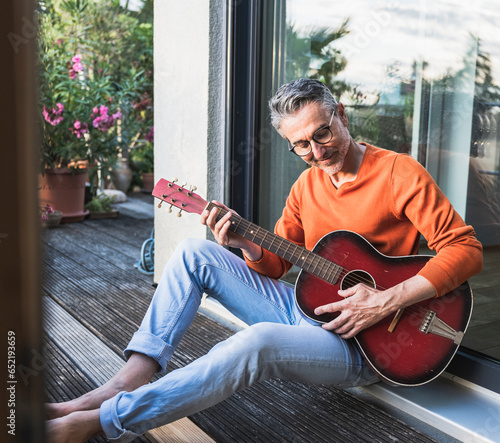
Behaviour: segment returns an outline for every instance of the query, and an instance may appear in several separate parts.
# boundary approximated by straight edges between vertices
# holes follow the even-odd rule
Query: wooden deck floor
[[[107,380],[123,363],[121,352],[138,326],[153,294],[152,277],[141,274],[133,266],[138,261],[141,243],[149,237],[153,224],[152,218],[122,211],[117,220],[89,220],[44,231],[43,255],[45,274],[43,289],[46,338],[45,357],[47,362],[46,381],[47,400],[62,401],[81,395]],[[217,442],[421,442],[435,441],[407,424],[344,391],[324,386],[312,386],[273,379],[234,395],[219,405],[194,415],[189,419],[205,432],[199,440],[189,435],[190,430],[165,435],[160,431],[155,434],[158,441],[209,441],[207,434]],[[216,343],[232,334],[230,330],[199,313],[193,326],[185,336],[169,365],[169,371],[184,366],[206,352]],[[144,443],[153,439],[152,434],[135,440]],[[104,442],[106,438],[100,437],[92,441]]]

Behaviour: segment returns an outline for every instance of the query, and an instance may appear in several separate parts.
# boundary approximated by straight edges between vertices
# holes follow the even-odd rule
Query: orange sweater
[[[383,254],[393,256],[418,254],[420,234],[427,240],[429,247],[438,253],[419,273],[433,285],[438,296],[445,294],[482,270],[482,247],[475,237],[474,228],[466,225],[426,170],[410,156],[366,145],[367,149],[355,180],[335,188],[327,174],[318,168],[310,168],[303,172],[292,187],[282,215],[275,227],[276,234],[310,250],[314,247],[318,240],[331,231],[343,229],[353,231],[361,235]],[[291,263],[264,249],[262,259],[254,262],[247,260],[249,267],[273,278],[280,278],[291,268]]]

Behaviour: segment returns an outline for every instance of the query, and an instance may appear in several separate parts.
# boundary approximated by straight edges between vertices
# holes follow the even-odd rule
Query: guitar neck
[[[231,223],[230,230],[243,237],[299,267],[307,272],[312,274],[332,284],[336,284],[343,269],[334,263],[298,245],[256,225],[235,214],[231,216]],[[216,220],[220,220],[228,211],[210,202],[205,208],[210,211],[215,207],[218,210]]]

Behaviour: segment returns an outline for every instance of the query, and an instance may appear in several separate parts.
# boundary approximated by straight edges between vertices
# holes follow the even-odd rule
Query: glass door
[[[442,0],[431,2],[388,2],[375,0],[354,0],[350,2],[315,0],[276,0],[264,11],[265,35],[262,48],[270,63],[263,65],[262,115],[259,166],[259,224],[271,230],[281,214],[289,189],[306,165],[298,158],[289,154],[286,145],[270,127],[266,102],[281,83],[302,77],[316,78],[326,83],[346,108],[352,137],[384,148],[412,155],[428,169],[463,218],[474,227],[484,247],[484,271],[470,281],[475,295],[473,317],[464,341],[464,346],[500,361],[500,142],[499,138],[500,110],[500,38],[496,30],[500,17],[500,11],[493,1],[479,1],[472,4]]]

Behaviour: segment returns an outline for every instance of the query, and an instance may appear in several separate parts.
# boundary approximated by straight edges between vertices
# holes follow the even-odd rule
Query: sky
[[[424,60],[429,63],[426,73],[429,79],[439,77],[462,67],[465,54],[477,42],[470,35],[479,36],[482,50],[490,54],[496,83],[500,85],[500,37],[498,31],[500,20],[500,10],[493,0],[466,1],[460,0],[422,0],[418,1],[400,0],[395,1],[371,0],[334,1],[330,0],[287,0],[287,24],[294,23],[296,29],[310,29],[312,25],[338,27],[346,17],[350,18],[349,28],[352,32],[333,44],[349,59],[347,67],[341,76],[350,82],[376,88],[387,82],[386,67],[397,60],[403,76],[411,76],[413,61]]]

